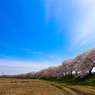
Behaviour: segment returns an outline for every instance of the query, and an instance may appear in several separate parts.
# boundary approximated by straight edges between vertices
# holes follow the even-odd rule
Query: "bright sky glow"
[[[92,48],[95,44],[95,0],[44,0],[1,0],[0,3],[0,75],[4,70],[5,74],[13,74],[24,73],[32,71],[37,71],[43,68],[47,68],[48,66],[57,65],[61,64],[62,61],[67,58],[71,58],[75,57],[77,52],[81,52],[85,50],[85,49]]]

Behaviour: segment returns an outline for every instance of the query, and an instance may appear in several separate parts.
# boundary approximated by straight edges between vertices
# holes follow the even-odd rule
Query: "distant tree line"
[[[95,46],[94,48],[88,49],[82,53],[76,54],[78,55],[74,58],[70,59],[65,59],[61,64],[61,65],[56,66],[52,66],[41,70],[36,72],[31,72],[22,74],[14,75],[1,75],[1,77],[21,77],[25,78],[23,77],[36,78],[51,77],[55,77],[60,78],[67,75],[78,75],[82,77],[86,75],[87,73],[91,74],[93,67],[95,67]]]

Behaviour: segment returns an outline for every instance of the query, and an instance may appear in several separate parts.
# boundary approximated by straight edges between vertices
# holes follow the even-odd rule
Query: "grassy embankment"
[[[51,77],[45,78],[41,78],[44,80],[52,81],[56,82],[60,82],[63,83],[61,82],[68,83],[74,85],[84,85],[91,86],[95,86],[95,73],[91,74],[90,75],[88,74],[82,78],[79,77],[81,76],[75,76],[77,77],[72,76],[68,75],[70,76],[63,76],[63,77],[58,79],[56,78]]]
[[[51,77],[47,78],[42,78],[45,80],[47,80],[45,81],[52,85],[64,91],[65,95],[95,95],[95,74],[90,74],[92,75],[87,75],[82,78],[78,77],[80,76],[73,77],[75,76],[65,76],[59,79]]]

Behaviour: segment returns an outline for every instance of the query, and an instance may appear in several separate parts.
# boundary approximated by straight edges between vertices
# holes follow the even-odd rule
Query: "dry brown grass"
[[[62,91],[59,89],[47,83],[40,80],[32,79],[21,79],[7,78],[0,78],[0,95],[64,95]]]

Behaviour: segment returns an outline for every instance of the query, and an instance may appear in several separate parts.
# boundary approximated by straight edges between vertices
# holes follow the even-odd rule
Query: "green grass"
[[[88,74],[82,78],[81,78],[78,76],[77,76],[74,78],[68,81],[73,84],[75,84],[86,85],[91,86],[95,86],[95,73],[93,74],[88,75],[90,74]]]
[[[91,86],[95,86],[95,73],[91,74],[90,75],[88,74],[83,77],[84,78],[80,78],[80,76],[75,76],[77,77],[71,76],[63,76],[63,77],[58,79],[53,77],[43,78],[42,77],[43,80],[54,81],[60,82],[63,83],[61,82],[68,83],[75,85],[84,85]]]

